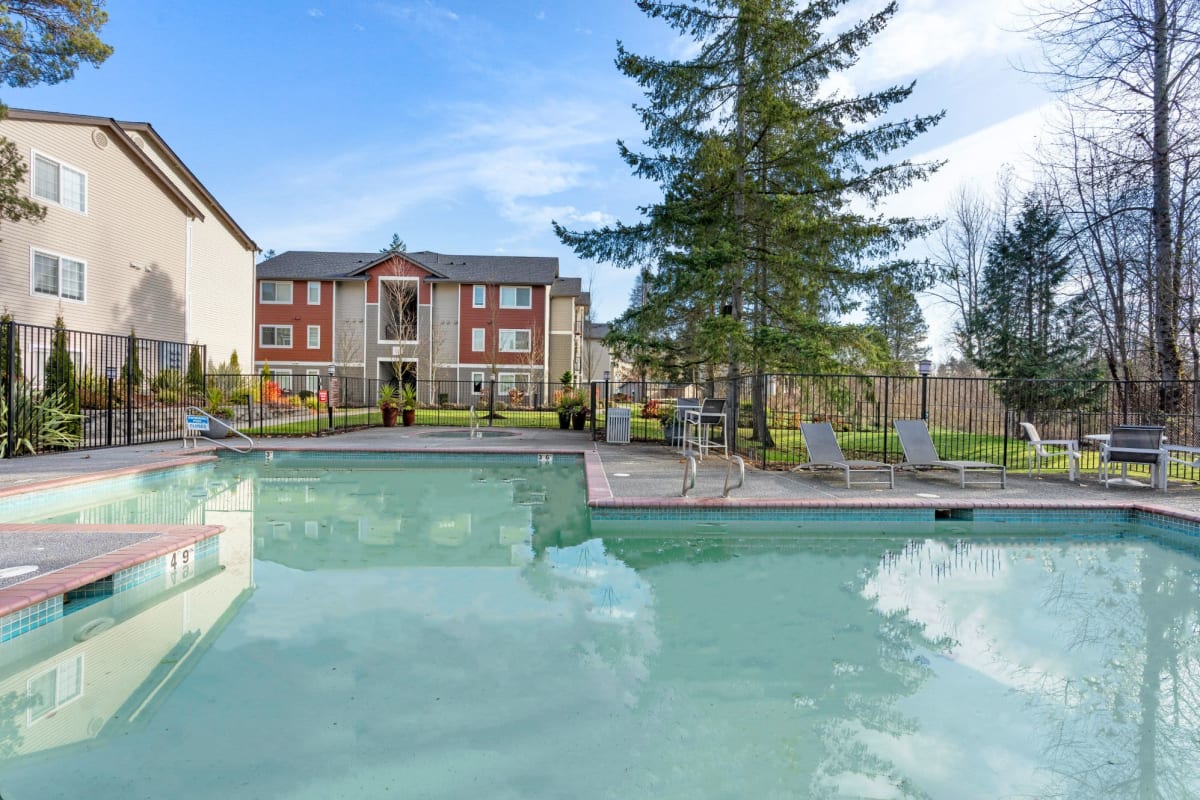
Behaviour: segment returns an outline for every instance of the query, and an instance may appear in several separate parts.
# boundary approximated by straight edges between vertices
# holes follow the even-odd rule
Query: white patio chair
[[[1081,455],[1078,441],[1067,439],[1042,439],[1033,423],[1021,422],[1020,426],[1024,429],[1027,440],[1028,475],[1032,477],[1036,461],[1037,472],[1040,478],[1043,461],[1053,462],[1065,458],[1068,464],[1069,481],[1078,481],[1078,469]]]

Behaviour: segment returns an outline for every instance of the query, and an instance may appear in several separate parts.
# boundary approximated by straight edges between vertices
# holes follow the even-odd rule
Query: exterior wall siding
[[[51,326],[60,309],[67,327],[123,335],[135,328],[139,337],[181,341],[185,338],[185,276],[187,213],[165,191],[149,169],[138,163],[122,142],[109,133],[106,148],[97,147],[91,135],[100,128],[87,125],[8,119],[0,121],[0,134],[15,142],[21,157],[29,163],[33,150],[87,173],[86,214],[50,204],[43,223],[5,223],[0,243],[0,297],[18,321]],[[80,302],[31,293],[31,248],[86,262],[85,299]],[[21,189],[31,195],[32,167]]]
[[[192,254],[187,299],[189,303],[189,341],[198,341],[208,346],[209,359],[214,362],[226,361],[235,348],[241,354],[253,353],[256,340],[254,320],[255,302],[255,254],[224,222],[209,202],[193,188],[186,176],[178,171],[151,139],[134,132],[135,141],[144,142],[142,150],[205,215],[205,220],[193,220],[191,240]]]
[[[365,283],[356,281],[338,281],[334,290],[335,296],[333,343],[333,362],[339,365],[339,374],[357,374],[363,377],[362,368],[364,361],[364,343]]]
[[[472,285],[464,284],[459,286],[460,310],[460,325],[458,347],[462,365],[476,365],[480,368],[493,366],[522,367],[529,372],[530,355],[526,353],[499,352],[499,329],[529,329],[531,333],[531,347],[540,351],[545,338],[545,315],[547,286],[531,286],[531,309],[499,309],[499,286],[488,285],[486,295],[487,306],[481,309],[472,307]],[[472,330],[481,327],[485,330],[485,346],[483,352],[473,351],[472,346]]]
[[[321,281],[321,301],[319,305],[309,305],[307,301],[307,281],[292,281],[292,302],[287,304],[257,303],[257,328],[255,332],[255,363],[261,367],[264,360],[274,366],[282,366],[286,364],[307,365],[327,365],[334,359],[330,333],[333,329],[333,281]],[[289,325],[292,329],[292,347],[262,347],[259,332],[264,325]],[[321,329],[320,348],[312,349],[307,348],[307,329],[308,325],[318,325]],[[261,296],[258,280],[254,290],[255,300]]]

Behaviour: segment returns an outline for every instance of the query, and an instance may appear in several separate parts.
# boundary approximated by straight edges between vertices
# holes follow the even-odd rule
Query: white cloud
[[[1031,171],[1033,150],[1048,127],[1057,106],[1056,102],[1047,104],[1019,114],[942,146],[913,157],[914,161],[947,161],[945,165],[930,179],[915,185],[887,201],[883,208],[890,214],[923,216],[941,214],[959,186],[970,183],[986,186],[992,185],[1001,169],[1007,165],[1013,167],[1018,177]]]
[[[871,43],[851,72],[851,80],[868,86],[904,80],[941,66],[953,65],[975,58],[1014,54],[1029,46],[1027,38],[1017,31],[1025,0],[910,0],[903,4],[887,26]],[[838,20],[841,27],[878,10],[883,4],[874,0],[861,0],[849,5]]]
[[[308,16],[315,18],[323,17],[324,15],[323,11],[318,8],[309,8],[307,12]]]

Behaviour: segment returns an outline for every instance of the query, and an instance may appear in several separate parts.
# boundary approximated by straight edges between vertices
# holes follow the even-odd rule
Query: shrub
[[[67,348],[67,334],[63,319],[60,315],[56,320],[50,354],[46,361],[43,397],[56,398],[56,402],[61,402],[61,409],[66,416],[71,434],[82,437],[82,418],[79,414],[80,404],[75,368]],[[70,422],[72,416],[74,421]]]
[[[71,411],[68,393],[60,389],[54,393],[38,396],[27,390],[17,391],[13,413],[15,440],[14,455],[24,452],[34,454],[40,449],[69,449],[78,445],[82,438],[82,417],[77,410]],[[0,457],[7,455],[9,414],[6,400],[0,392]]]
[[[153,393],[160,396],[164,391],[172,392],[177,396],[181,393],[184,386],[184,379],[177,370],[171,369],[163,369],[155,375],[149,387]]]
[[[136,394],[143,384],[144,374],[139,362],[139,349],[135,332],[132,328],[129,337],[129,350],[126,361],[122,369],[121,376],[125,383],[132,388]]]
[[[109,389],[108,380],[91,369],[87,369],[78,382],[78,390],[80,407],[86,409],[107,409],[109,400]],[[123,393],[114,388],[112,399],[113,408],[118,407],[123,403]]]
[[[189,390],[195,392],[199,392],[203,391],[204,385],[204,367],[201,358],[201,348],[193,345],[190,349],[186,374],[186,383]]]

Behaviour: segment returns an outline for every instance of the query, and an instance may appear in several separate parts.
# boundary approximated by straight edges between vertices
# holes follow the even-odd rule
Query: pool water
[[[266,470],[242,462],[194,478],[186,497],[203,485],[205,521],[223,524],[220,565],[181,586],[130,600],[108,598],[58,626],[35,630],[0,647],[0,794],[7,800],[66,797],[461,798],[958,798],[1195,796],[1199,794],[1200,564],[1192,553],[1121,526],[1092,526],[1087,538],[1033,530],[1005,536],[955,532],[908,535],[763,531],[756,535],[682,528],[673,536],[630,529],[594,537],[581,513],[579,465],[418,470]]]

